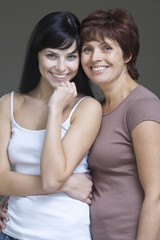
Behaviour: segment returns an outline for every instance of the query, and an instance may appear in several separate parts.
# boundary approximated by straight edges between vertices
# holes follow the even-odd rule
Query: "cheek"
[[[82,54],[81,57],[81,64],[84,70],[84,68],[85,68],[88,61],[87,59],[89,59],[87,57]]]
[[[39,60],[39,71],[41,74],[42,76],[43,68],[42,66],[43,66]]]
[[[77,61],[72,63],[71,68],[73,73],[74,71],[75,75],[78,71],[79,67],[79,60]]]
[[[41,58],[39,61],[39,68],[40,72],[43,71],[44,68],[45,70],[46,66],[45,60],[44,62]]]

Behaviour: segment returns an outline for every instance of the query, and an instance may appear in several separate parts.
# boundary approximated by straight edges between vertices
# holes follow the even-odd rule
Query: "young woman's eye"
[[[46,55],[48,56],[47,57],[50,59],[55,59],[56,57],[56,55],[51,53]]]
[[[78,57],[75,55],[69,55],[67,58],[70,60],[73,60]]]

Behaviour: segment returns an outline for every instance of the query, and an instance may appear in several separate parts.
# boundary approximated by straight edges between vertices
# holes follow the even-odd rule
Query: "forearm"
[[[41,171],[43,187],[47,191],[58,189],[68,178],[73,172],[76,167],[85,156],[89,150],[93,143],[98,133],[100,127],[101,121],[102,111],[101,106],[91,99],[89,99],[83,102],[78,106],[76,110],[72,116],[70,126],[62,140],[61,138],[61,134],[62,114],[64,107],[60,107],[55,104],[51,105],[49,109],[46,134],[42,151],[41,158]]]
[[[3,191],[2,190],[2,195],[13,196],[22,196],[48,194],[48,193],[43,190],[41,184],[40,176],[28,175],[22,176],[25,174],[20,174],[18,173],[19,180],[17,177],[18,182],[16,182],[15,176],[13,180],[12,176],[8,177],[8,181],[3,188],[0,180],[0,187]],[[92,194],[91,196],[92,189],[92,185],[91,176],[87,174],[81,173],[75,173],[77,174],[72,174],[60,188],[52,192],[52,193],[59,192],[64,192],[68,194],[71,197],[84,202],[88,204],[91,204],[91,200]],[[2,181],[6,183],[6,179]],[[10,181],[12,181],[12,185],[11,183]]]
[[[55,109],[53,112],[53,108],[50,112],[49,117],[47,125],[47,130],[41,156],[41,167],[42,181],[44,188],[48,191],[50,191],[50,189],[54,189],[55,190],[62,186],[67,177],[65,177],[66,168],[65,155],[63,149],[61,137],[61,129],[62,115],[62,111]],[[52,187],[55,186],[55,188]]]
[[[23,196],[34,195],[45,194],[47,193],[43,190],[41,182],[41,177],[37,175],[33,175],[25,174],[9,171],[10,172],[0,173],[0,195],[9,196]]]
[[[0,178],[0,195],[7,196],[25,196],[49,194],[48,192],[44,191],[43,187],[42,186],[41,176],[39,175],[33,175],[11,172],[8,174],[4,174],[7,176],[5,177]],[[49,193],[62,192],[66,192],[67,194],[67,189],[69,188],[68,184],[64,183],[61,187]]]
[[[145,198],[145,199],[143,203],[140,215],[139,223],[138,227],[137,240],[159,240],[160,238],[160,203],[159,199],[155,199]]]

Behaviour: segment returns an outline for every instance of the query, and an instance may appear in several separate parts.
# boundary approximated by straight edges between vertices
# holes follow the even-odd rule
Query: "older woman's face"
[[[123,74],[127,72],[127,64],[126,66],[127,61],[124,60],[123,55],[122,49],[120,47],[116,42],[110,39],[106,38],[105,37],[105,41],[96,41],[94,40],[89,42],[85,42],[82,47],[82,51],[81,58],[82,66],[85,72],[90,79],[95,83],[99,85],[100,85],[105,82],[109,82],[114,81],[122,76],[123,76]]]

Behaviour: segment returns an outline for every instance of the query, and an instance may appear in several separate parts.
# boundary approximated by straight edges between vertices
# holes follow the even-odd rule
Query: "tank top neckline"
[[[44,129],[34,130],[25,128],[19,125],[14,118],[13,109],[13,101],[14,91],[12,91],[11,94],[11,122],[12,122],[20,129],[27,132],[38,133],[42,133],[46,132],[46,129]],[[68,118],[61,124],[62,128],[68,121],[70,125],[70,120],[73,113],[76,108],[81,101],[86,98],[90,96],[85,96],[81,98],[74,106],[71,110],[71,113],[70,111]]]

